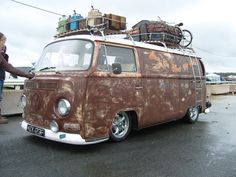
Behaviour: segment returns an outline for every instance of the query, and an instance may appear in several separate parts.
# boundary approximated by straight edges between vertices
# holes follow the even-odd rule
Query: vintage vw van
[[[198,119],[199,113],[203,113],[207,109],[206,102],[205,70],[202,61],[193,51],[189,50],[174,49],[125,39],[114,39],[107,36],[83,35],[74,35],[56,39],[45,47],[39,60],[35,67],[35,78],[25,81],[24,92],[21,98],[21,101],[24,108],[23,115],[22,128],[28,132],[40,137],[60,142],[72,144],[91,144],[101,142],[110,139],[116,141],[124,140],[129,134],[132,129],[140,129],[162,123],[183,118],[192,123]]]

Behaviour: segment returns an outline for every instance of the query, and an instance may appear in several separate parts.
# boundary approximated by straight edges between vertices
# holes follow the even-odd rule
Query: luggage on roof
[[[165,42],[169,44],[179,44],[180,40],[181,42],[182,34],[180,28],[178,28],[175,26],[168,25],[168,24],[162,21],[156,21],[142,20],[132,27],[132,29],[130,32],[130,33],[135,40],[138,41],[142,41],[146,42],[151,41],[158,41]]]
[[[121,16],[111,13],[103,14],[100,10],[92,8],[88,13],[87,17],[83,18],[80,14],[77,14],[74,10],[74,14],[68,18],[65,16],[63,16],[59,19],[57,31],[57,35],[54,37],[60,37],[73,35],[78,34],[86,34],[103,35],[122,34],[126,34],[130,36],[125,38],[131,38],[136,41],[144,42],[159,45],[164,45],[170,47],[187,47],[191,44],[192,40],[192,35],[190,31],[181,29],[182,23],[174,25],[170,25],[166,22],[161,20],[158,21],[142,20],[133,26],[131,30],[126,31],[126,17]]]
[[[74,14],[71,16],[67,17],[64,15],[59,19],[56,37],[60,37],[68,35],[77,34],[83,34],[94,28],[98,29],[102,29],[107,31],[118,32],[126,29],[126,17],[121,16],[110,13],[108,14],[104,14],[97,9],[94,9],[92,5],[92,8],[88,13],[87,17],[83,18],[80,14],[77,14],[74,10]]]

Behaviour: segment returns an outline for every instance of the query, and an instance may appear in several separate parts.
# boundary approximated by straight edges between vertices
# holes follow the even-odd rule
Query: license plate
[[[41,128],[30,125],[27,125],[27,131],[36,135],[44,137],[45,135],[45,130]]]

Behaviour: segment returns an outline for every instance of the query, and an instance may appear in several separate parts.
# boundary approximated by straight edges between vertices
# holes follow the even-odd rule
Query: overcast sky
[[[192,46],[201,57],[205,64],[207,72],[236,72],[236,25],[235,21],[236,13],[236,0],[145,0],[18,0],[21,2],[35,6],[61,14],[70,15],[75,10],[85,18],[92,5],[97,9],[104,13],[112,13],[127,17],[128,28],[130,28],[139,21],[144,19],[149,20],[157,20],[158,15],[163,20],[174,23],[184,22],[183,28],[190,30],[193,34],[193,41]],[[48,42],[52,40],[56,32],[57,23],[60,16],[52,14],[15,3],[10,0],[1,0],[0,13],[0,31],[4,33],[7,37],[8,54],[10,55],[10,63],[16,66],[24,65],[28,63],[37,61],[43,48]]]

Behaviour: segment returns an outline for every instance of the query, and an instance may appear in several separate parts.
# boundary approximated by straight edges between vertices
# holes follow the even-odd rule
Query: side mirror
[[[121,64],[119,63],[113,63],[112,66],[112,72],[115,74],[120,74],[122,71]]]

